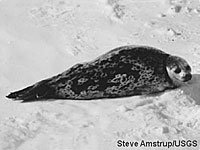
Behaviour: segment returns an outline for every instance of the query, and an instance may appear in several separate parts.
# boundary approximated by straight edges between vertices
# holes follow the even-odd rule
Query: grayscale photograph
[[[0,150],[168,150],[200,150],[200,0],[194,0],[0,0],[0,98]]]

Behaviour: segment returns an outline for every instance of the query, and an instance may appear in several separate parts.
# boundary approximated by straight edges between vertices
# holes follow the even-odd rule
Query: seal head
[[[190,80],[191,80],[192,76],[191,72],[191,68],[187,62],[182,58],[177,56],[172,56],[170,55],[167,59],[166,64],[166,68],[169,76],[176,85],[178,85],[182,82],[186,82]]]

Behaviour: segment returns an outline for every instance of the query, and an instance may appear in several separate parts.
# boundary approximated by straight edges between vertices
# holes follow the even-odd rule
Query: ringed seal
[[[62,99],[85,100],[108,98],[115,98],[139,95],[146,95],[161,92],[167,89],[172,89],[180,86],[180,83],[188,81],[192,78],[191,72],[191,68],[187,62],[184,59],[177,56],[173,56],[153,47],[129,45],[131,46],[124,46],[116,48],[104,54],[92,61],[80,64],[76,64],[64,72],[50,78],[43,80],[21,90],[9,94],[7,97],[15,100],[32,101],[46,99]]]

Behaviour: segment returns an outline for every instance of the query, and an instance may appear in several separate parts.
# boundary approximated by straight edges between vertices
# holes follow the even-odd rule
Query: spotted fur
[[[139,46],[123,46],[112,50],[105,54],[90,62],[75,65],[66,71],[58,75],[48,79],[39,82],[27,88],[10,94],[6,97],[19,100],[29,101],[43,99],[48,99],[52,98],[57,99],[92,100],[90,99],[113,98],[149,94],[163,91],[166,89],[175,88],[176,86],[170,78],[166,69],[166,65],[167,60],[170,55],[160,50],[151,47]]]

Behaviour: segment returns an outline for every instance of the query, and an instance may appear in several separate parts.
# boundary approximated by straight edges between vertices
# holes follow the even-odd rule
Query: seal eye
[[[191,70],[190,66],[188,64],[186,67],[187,72],[189,70]]]
[[[178,66],[174,71],[177,75],[179,72],[180,74],[181,70]]]

